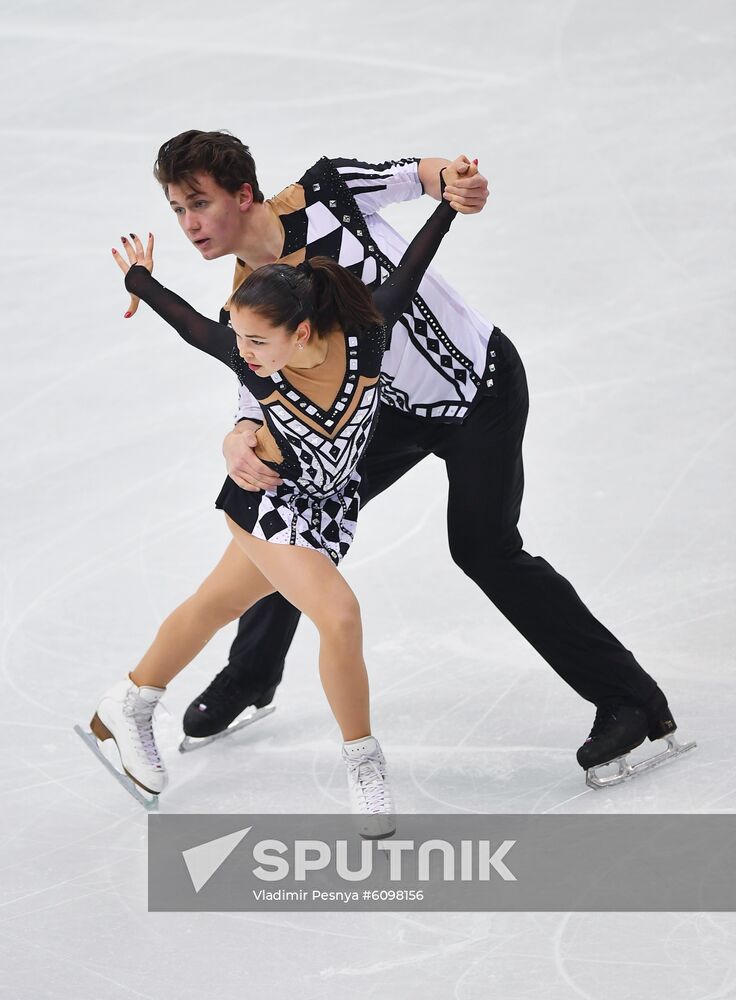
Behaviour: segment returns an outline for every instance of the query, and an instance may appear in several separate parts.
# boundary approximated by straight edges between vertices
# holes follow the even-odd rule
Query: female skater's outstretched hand
[[[112,252],[114,259],[125,275],[132,265],[138,264],[146,268],[151,273],[153,269],[153,257],[154,237],[150,232],[145,250],[139,237],[133,233],[129,234],[133,243],[124,236],[120,238],[125,250],[129,263],[126,263],[121,254],[113,247]],[[131,318],[137,310],[140,300],[137,296],[132,294],[128,311],[124,314],[124,318]]]
[[[476,214],[482,210],[487,200],[489,192],[487,179],[479,173],[477,160],[470,161],[466,156],[461,155],[441,171],[444,182],[443,197],[450,202],[452,208],[460,214]]]

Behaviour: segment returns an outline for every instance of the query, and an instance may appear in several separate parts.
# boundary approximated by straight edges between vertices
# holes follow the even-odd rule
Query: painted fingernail
[[[124,318],[128,318],[133,314],[129,311],[124,314]]]
[[[122,236],[121,239],[122,243],[126,244],[127,240],[125,236]]]
[[[476,157],[473,161],[474,164],[477,165],[478,165],[478,160]]]
[[[130,235],[131,239],[135,239],[134,240],[137,238],[135,234],[131,232],[129,235]]]
[[[150,231],[148,235],[149,239],[153,238],[152,237],[152,233]]]
[[[112,252],[113,254],[117,254],[117,252],[116,248],[112,248]]]

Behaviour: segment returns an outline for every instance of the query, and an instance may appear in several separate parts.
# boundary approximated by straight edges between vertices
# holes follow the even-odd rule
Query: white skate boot
[[[378,741],[372,735],[343,744],[342,755],[347,768],[347,776],[352,812],[361,816],[359,823],[359,829],[362,836],[372,839],[387,837],[393,834],[396,828],[392,792],[386,776],[386,763]]]
[[[149,686],[137,686],[131,679],[119,682],[102,696],[90,724],[90,731],[86,732],[78,726],[73,727],[132,796],[149,809],[156,807],[158,795],[167,784],[167,774],[156,745],[152,725],[153,712],[165,689]],[[121,774],[110,761],[101,747],[108,740],[114,741],[125,775]]]

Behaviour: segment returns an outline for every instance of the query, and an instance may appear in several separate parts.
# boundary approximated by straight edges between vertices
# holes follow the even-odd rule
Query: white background
[[[154,230],[158,238],[157,275],[213,316],[229,290],[231,262],[203,263],[185,241],[150,173],[159,143],[186,128],[228,128],[251,145],[266,194],[277,192],[323,153],[377,160],[410,155],[477,155],[493,191],[483,215],[458,221],[439,253],[438,268],[515,341],[527,366],[533,402],[526,442],[527,488],[521,526],[528,551],[548,557],[665,688],[684,738],[697,738],[699,749],[679,763],[607,792],[588,791],[574,756],[594,714],[535,654],[449,560],[444,530],[445,474],[440,462],[429,460],[367,509],[345,571],[363,603],[375,730],[389,757],[399,808],[413,812],[734,812],[733,731],[733,402],[734,9],[718,0],[623,0],[341,4],[334,2],[96,4],[6,1],[3,5],[0,121],[2,265],[0,677],[3,817],[0,859],[0,995],[15,998],[341,998],[642,998],[721,1000],[736,997],[736,920],[732,914],[147,914],[145,815],[87,752],[70,727],[90,719],[98,694],[134,666],[162,620],[209,572],[230,538],[213,502],[225,474],[219,448],[236,406],[233,376],[183,344],[144,307],[132,321],[121,320],[127,301],[109,251],[121,232]],[[274,716],[226,742],[184,757],[176,753],[181,712],[225,661],[232,630],[225,630],[171,687],[158,731],[173,779],[160,807],[169,812],[343,811],[347,800],[337,732],[318,685],[314,629],[301,624]],[[386,213],[409,236],[432,207],[424,199]]]

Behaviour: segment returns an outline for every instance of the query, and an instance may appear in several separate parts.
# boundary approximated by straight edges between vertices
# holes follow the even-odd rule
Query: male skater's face
[[[241,190],[233,194],[218,185],[208,173],[198,173],[193,176],[192,183],[173,183],[168,185],[168,199],[182,229],[187,237],[200,252],[204,259],[211,260],[237,252],[238,240],[243,237],[241,229],[243,214],[253,204],[249,185],[244,185]]]

